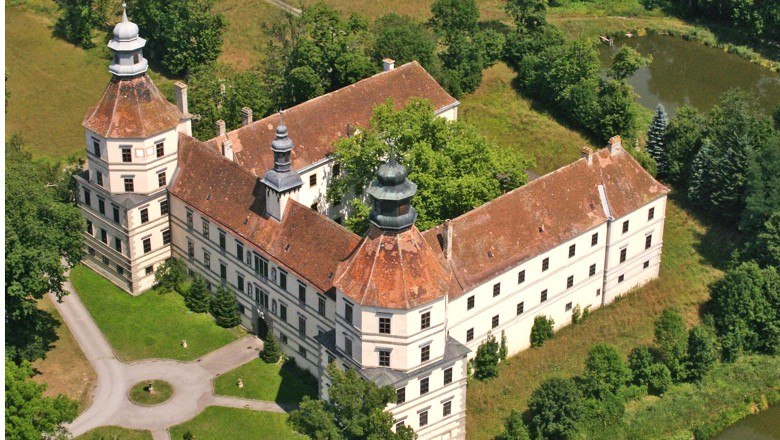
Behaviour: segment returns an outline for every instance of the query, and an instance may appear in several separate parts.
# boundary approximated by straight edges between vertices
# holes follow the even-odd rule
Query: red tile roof
[[[178,170],[169,190],[171,194],[246,240],[302,277],[321,291],[328,291],[332,286],[334,275],[338,262],[349,255],[359,242],[359,237],[336,223],[295,201],[288,202],[281,223],[265,215],[264,196],[264,187],[257,177],[217,153],[196,139],[180,134]]]
[[[147,75],[143,74],[132,78],[121,78],[113,76],[98,104],[87,112],[82,125],[86,128],[102,136],[109,138],[144,138],[177,127],[181,117],[179,110],[164,97]]]
[[[425,70],[418,62],[414,61],[389,71],[380,73],[351,85],[305,102],[284,111],[283,118],[296,145],[292,155],[293,169],[299,169],[323,159],[332,153],[334,142],[340,138],[348,136],[359,126],[367,127],[375,107],[391,98],[399,109],[414,97],[424,98],[431,101],[436,110],[458,103]],[[259,177],[273,167],[273,157],[270,147],[279,118],[276,114],[207,141],[218,152],[227,136],[232,142],[236,162]]]
[[[619,218],[668,193],[668,189],[654,179],[624,150],[611,155],[609,149],[602,149],[591,156],[591,166],[584,158],[537,179],[450,221],[453,229],[452,252],[449,263],[464,292],[482,284],[490,279],[607,221],[598,190],[599,184],[604,186],[612,217]],[[422,233],[429,244],[441,254],[443,224]]]
[[[363,306],[397,309],[410,309],[420,306],[457,290],[452,273],[443,258],[434,251],[414,226],[400,233],[383,233],[377,226],[372,225],[356,250],[349,257],[339,265],[334,284],[349,297]]]

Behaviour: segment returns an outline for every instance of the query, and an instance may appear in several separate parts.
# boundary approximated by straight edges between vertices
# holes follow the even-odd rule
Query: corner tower
[[[186,87],[183,83],[176,83],[178,107],[168,102],[146,73],[149,64],[142,54],[146,40],[140,37],[138,26],[129,20],[125,11],[121,22],[114,27],[112,40],[107,44],[114,55],[108,69],[112,76],[98,104],[87,112],[84,122],[88,168],[76,178],[79,189],[79,204],[87,220],[85,263],[125,290],[136,294],[153,286],[155,267],[171,256],[167,185],[176,170],[179,132],[189,134],[191,115],[187,112]]]

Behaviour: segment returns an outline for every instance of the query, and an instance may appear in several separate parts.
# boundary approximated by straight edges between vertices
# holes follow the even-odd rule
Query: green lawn
[[[137,297],[132,297],[86,267],[80,265],[71,270],[71,280],[81,299],[121,360],[130,361],[148,358],[166,358],[180,360],[192,360],[236,340],[243,333],[238,329],[224,329],[217,326],[208,314],[193,314],[186,308],[182,297],[175,293],[159,294],[153,291],[149,291]],[[188,348],[182,348],[181,344],[182,338],[187,340]]]
[[[287,415],[242,409],[219,407],[209,407],[200,414],[186,423],[173,427],[169,430],[172,440],[181,440],[188,430],[193,434],[195,439],[215,439],[246,440],[269,439],[277,440],[301,439],[306,437],[294,432],[286,423]]]
[[[305,371],[295,371],[286,364],[282,367],[278,364],[269,364],[258,358],[218,377],[214,382],[214,394],[270,401],[274,401],[278,403],[298,404],[305,394],[317,398],[317,381]],[[240,377],[244,384],[243,390],[237,387],[237,381]]]
[[[110,426],[112,427],[100,427],[86,433],[76,438],[76,440],[152,440],[152,436],[150,431],[142,430],[134,430],[125,428]]]

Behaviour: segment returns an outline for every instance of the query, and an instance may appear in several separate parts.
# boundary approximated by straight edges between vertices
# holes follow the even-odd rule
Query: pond
[[[713,440],[775,440],[780,439],[780,405],[774,405],[763,412],[745,417],[716,436]]]
[[[641,37],[616,39],[613,47],[600,44],[600,56],[603,66],[609,66],[611,57],[622,45],[629,45],[644,55],[652,55],[654,60],[650,65],[637,71],[628,81],[639,96],[638,101],[646,107],[654,109],[658,103],[662,103],[670,114],[674,114],[674,108],[684,105],[691,105],[702,111],[708,110],[717,102],[720,95],[731,88],[738,87],[752,92],[758,96],[760,106],[768,115],[780,102],[780,75],[720,49],[708,47],[698,43],[671,36],[654,35]]]

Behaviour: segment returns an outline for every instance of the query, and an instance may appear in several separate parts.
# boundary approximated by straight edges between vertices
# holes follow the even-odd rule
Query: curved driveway
[[[151,430],[155,438],[168,438],[167,429],[191,419],[208,406],[216,405],[276,412],[285,412],[274,402],[270,402],[213,395],[212,380],[216,377],[256,358],[263,345],[262,341],[254,336],[247,336],[191,362],[184,362],[162,359],[144,360],[127,364],[118,360],[111,347],[68,281],[65,286],[70,293],[59,302],[53,298],[56,307],[97,374],[97,382],[90,407],[67,427],[75,437],[100,426],[119,426],[134,429]],[[131,402],[127,397],[130,386],[148,379],[161,379],[173,384],[175,395],[165,403],[151,407],[140,406]]]

